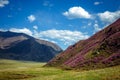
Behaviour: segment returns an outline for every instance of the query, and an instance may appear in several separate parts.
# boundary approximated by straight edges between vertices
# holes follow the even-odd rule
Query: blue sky
[[[66,49],[68,46],[73,44],[80,40],[86,39],[98,31],[104,28],[108,25],[115,21],[116,19],[120,18],[120,0],[0,0],[0,30],[3,31],[9,30],[11,31],[21,33],[19,32],[25,33],[29,35],[37,38],[42,39],[53,42],[59,45],[62,49]]]

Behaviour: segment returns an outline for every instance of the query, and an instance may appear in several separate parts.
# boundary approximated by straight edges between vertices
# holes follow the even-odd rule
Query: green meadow
[[[1,59],[0,62],[0,80],[120,80],[120,66],[110,67],[111,68],[99,69],[86,71],[82,71],[64,70],[60,69],[51,67],[44,67],[42,66],[46,64],[45,63],[33,62],[21,61],[7,60]]]

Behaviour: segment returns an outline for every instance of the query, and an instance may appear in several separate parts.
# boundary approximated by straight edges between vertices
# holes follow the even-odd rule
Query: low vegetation
[[[44,67],[42,66],[46,64],[45,63],[31,62],[21,61],[5,60],[0,60],[0,80],[120,80],[120,66],[110,67],[111,68],[100,69],[85,71],[78,71],[76,70],[77,71],[69,70],[63,70],[51,67]]]

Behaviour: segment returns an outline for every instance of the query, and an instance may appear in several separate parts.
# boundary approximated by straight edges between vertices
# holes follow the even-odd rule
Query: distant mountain
[[[50,60],[51,59],[57,54],[63,51],[62,50],[60,47],[53,43],[47,41],[36,39],[32,37],[22,33],[16,33],[8,31],[6,32],[1,32],[0,30],[0,58],[5,59],[23,60],[32,61],[36,61],[45,62]]]
[[[82,40],[73,45],[69,47],[63,52],[51,60],[45,65],[48,66],[53,66],[60,67],[68,69],[90,69],[101,68],[113,66],[118,65],[120,65],[120,19],[118,19],[118,20],[104,29],[98,32],[94,35],[89,38],[90,39]]]

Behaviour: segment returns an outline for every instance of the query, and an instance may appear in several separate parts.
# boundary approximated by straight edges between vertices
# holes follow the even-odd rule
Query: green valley
[[[21,61],[9,60],[1,59],[0,62],[0,80],[120,80],[120,66],[116,66],[102,69],[91,70],[87,71],[83,71],[75,70],[77,71],[69,70],[64,70],[56,68],[50,67],[43,67],[43,65],[47,64],[45,63],[33,62]]]

